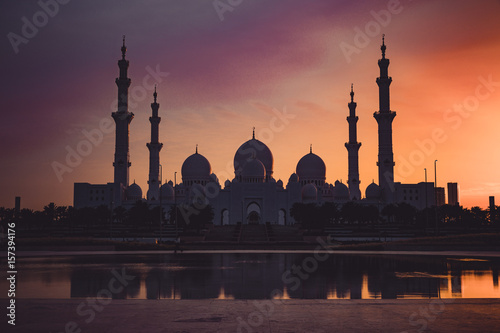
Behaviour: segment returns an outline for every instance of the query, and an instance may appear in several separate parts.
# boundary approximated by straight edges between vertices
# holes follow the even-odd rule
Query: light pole
[[[160,171],[159,178],[159,211],[160,217],[159,215],[160,233],[160,245],[162,242],[162,222],[163,218],[162,209],[162,195],[161,191],[162,179],[162,166],[163,165],[159,164]]]
[[[439,160],[435,160],[434,163],[435,179],[435,185],[433,186],[437,187],[437,161]]]
[[[425,226],[426,230],[425,233],[427,233],[428,223],[428,193],[427,176],[427,168],[424,168],[425,174],[425,188],[424,186],[425,192],[425,205],[426,217]]]
[[[176,235],[176,241],[178,237],[178,232],[177,215],[177,210],[176,201],[177,197],[176,188],[176,176],[177,172],[174,172],[174,210],[175,218],[174,216]]]
[[[427,168],[424,168],[425,174],[425,187],[426,199],[426,203],[425,208],[429,207],[428,206],[428,197],[427,182]]]
[[[437,158],[434,162],[435,180],[434,184],[435,200],[435,210],[436,228],[436,234],[438,234],[439,233],[438,229],[439,230],[438,211],[438,207],[437,188],[437,160],[438,162]]]

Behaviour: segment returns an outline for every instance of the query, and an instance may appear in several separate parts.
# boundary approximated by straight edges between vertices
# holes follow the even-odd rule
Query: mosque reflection
[[[70,269],[70,297],[96,297],[102,289],[106,290],[113,275],[111,269],[120,272],[123,268],[127,274],[134,277],[122,291],[112,294],[112,298],[171,299],[267,299],[271,298],[312,299],[376,299],[421,298],[500,297],[498,282],[499,260],[495,259],[467,259],[426,256],[338,255],[331,255],[323,261],[313,260],[313,254],[282,253],[268,254],[226,254],[193,254],[121,257],[123,262],[106,263],[105,257],[102,264],[71,263],[62,269]]]

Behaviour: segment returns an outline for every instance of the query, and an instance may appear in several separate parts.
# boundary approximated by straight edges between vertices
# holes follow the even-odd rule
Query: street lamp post
[[[178,237],[178,232],[177,215],[177,207],[176,203],[177,201],[176,184],[176,176],[177,172],[174,172],[174,205],[175,223],[176,237],[176,241]]]
[[[428,197],[427,182],[427,168],[424,168],[425,174],[425,183],[426,193],[425,191],[426,195],[426,203],[425,208],[429,207],[428,206]]]
[[[434,163],[435,179],[435,183],[434,181],[435,185],[433,186],[437,187],[437,161],[439,160],[435,160]]]
[[[436,228],[436,234],[440,233],[439,232],[438,210],[437,185],[437,160],[438,162],[437,158],[434,162],[435,180],[434,184],[435,200],[435,210]]]
[[[427,168],[424,168],[425,174],[425,202],[426,220],[426,224],[425,225],[427,231],[428,225],[428,194],[427,177]],[[427,232],[428,231],[424,232],[427,233]]]
[[[162,195],[161,191],[162,179],[162,166],[163,165],[159,164],[160,171],[159,178],[159,211],[160,217],[159,215],[160,233],[160,245],[162,242],[162,222],[163,218],[162,209]]]

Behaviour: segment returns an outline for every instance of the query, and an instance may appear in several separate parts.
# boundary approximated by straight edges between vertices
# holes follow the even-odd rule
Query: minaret
[[[376,80],[379,90],[379,111],[374,112],[374,116],[378,123],[379,152],[378,156],[379,180],[379,185],[382,191],[382,198],[385,202],[390,203],[394,200],[394,163],[392,143],[392,122],[397,113],[390,110],[390,102],[389,87],[393,79],[388,76],[389,59],[385,58],[385,53],[386,49],[385,42],[385,35],[383,35],[381,48],[382,54],[382,59],[378,60],[378,65],[380,69],[380,76]]]
[[[123,36],[123,45],[121,49],[122,57],[118,62],[120,72],[119,76],[115,81],[118,88],[118,111],[111,113],[116,125],[115,158],[113,163],[114,169],[114,205],[120,205],[121,201],[125,199],[125,190],[129,184],[129,169],[130,165],[129,144],[129,125],[135,115],[128,111],[128,91],[131,81],[127,76],[127,72],[129,65],[129,61],[125,59],[126,50],[125,41],[125,36]]]
[[[158,117],[158,110],[160,105],[157,102],[157,98],[156,85],[155,90],[153,95],[154,99],[154,103],[151,103],[152,115],[149,119],[151,126],[151,142],[147,144],[150,154],[149,178],[148,182],[149,186],[149,189],[147,193],[147,200],[159,200],[159,190],[160,192],[159,183],[160,179],[159,170],[160,161],[159,156],[160,151],[162,148],[163,144],[159,142],[159,124],[161,120],[161,117]]]
[[[353,99],[354,97],[353,86],[351,83],[351,90],[350,94],[351,98],[351,102],[347,104],[349,108],[349,115],[347,119],[349,126],[349,142],[345,143],[345,147],[347,148],[348,152],[348,183],[350,199],[353,200],[361,200],[361,193],[359,187],[359,172],[358,153],[361,143],[357,142],[357,126],[358,118],[355,113],[357,104]]]

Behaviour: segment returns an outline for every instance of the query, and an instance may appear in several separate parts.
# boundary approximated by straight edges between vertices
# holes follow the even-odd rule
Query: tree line
[[[15,220],[22,229],[33,230],[52,230],[59,227],[98,228],[105,228],[111,224],[152,230],[159,226],[160,220],[165,224],[176,224],[181,228],[194,229],[198,231],[207,223],[214,222],[214,212],[212,206],[208,205],[201,206],[180,204],[161,211],[158,206],[151,206],[143,201],[137,201],[129,210],[119,206],[112,210],[107,206],[76,208],[69,206],[57,206],[52,202],[39,211],[25,208],[17,212],[11,208],[0,207],[0,220],[4,228],[6,224]],[[297,222],[308,228],[320,228],[338,224],[364,225],[377,224],[390,224],[403,225],[423,228],[440,226],[475,227],[500,226],[499,215],[476,206],[469,209],[461,206],[444,205],[437,207],[433,206],[420,211],[406,203],[388,204],[381,209],[373,205],[363,205],[354,201],[350,201],[342,205],[330,202],[326,202],[320,205],[313,203],[295,203],[290,210],[290,215]],[[497,206],[494,212],[499,211]]]
[[[58,228],[106,228],[112,224],[151,230],[159,227],[161,220],[163,224],[177,224],[180,228],[201,230],[205,223],[212,223],[214,215],[213,209],[209,204],[201,208],[191,205],[179,204],[168,209],[162,209],[158,206],[151,206],[143,201],[138,201],[128,210],[121,206],[116,207],[112,210],[107,206],[75,208],[71,206],[58,206],[52,203],[45,206],[39,211],[25,208],[17,212],[12,208],[0,207],[0,221],[4,227],[10,222],[16,222],[18,228],[29,230],[53,230]]]
[[[464,227],[480,227],[495,226],[500,225],[498,215],[494,212],[498,211],[498,205],[492,213],[489,209],[485,210],[477,206],[470,208],[471,209],[456,205],[433,206],[422,210],[418,210],[413,206],[405,202],[386,205],[380,209],[376,206],[372,205],[364,205],[353,201],[340,205],[329,202],[320,205],[313,203],[295,203],[290,210],[290,214],[296,222],[300,223],[307,228],[323,228],[331,225],[342,224],[362,225],[365,224],[391,224],[424,228],[428,228],[437,226]]]

